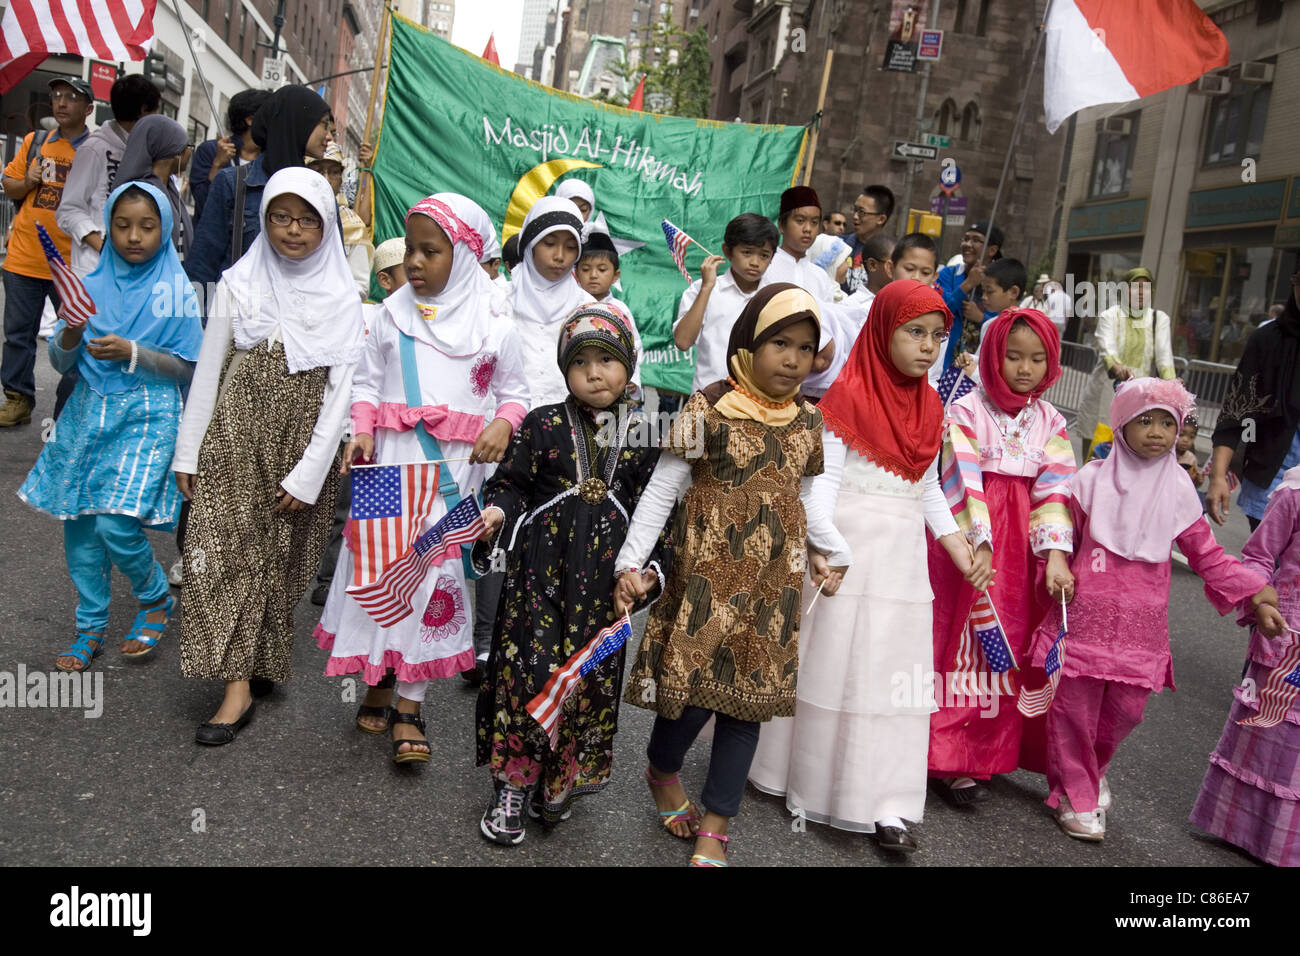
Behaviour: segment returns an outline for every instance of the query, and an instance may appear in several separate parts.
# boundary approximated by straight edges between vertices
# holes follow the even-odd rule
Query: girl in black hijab
[[[331,113],[328,104],[315,92],[304,86],[285,86],[274,92],[253,117],[251,132],[254,141],[262,150],[263,166],[268,177],[283,168],[302,165],[305,155],[315,159],[322,158],[327,144]]]

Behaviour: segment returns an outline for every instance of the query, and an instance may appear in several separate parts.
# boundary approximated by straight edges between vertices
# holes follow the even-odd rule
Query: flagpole
[[[391,31],[391,25],[392,13],[391,8],[385,5],[376,51],[375,60],[372,77],[372,87],[368,107],[363,142],[371,142],[371,134],[379,87],[380,74],[385,43],[389,38]]]
[[[820,125],[826,97],[834,51],[828,39],[828,43],[819,93],[816,113],[814,118],[816,123],[811,134],[808,153],[804,168],[803,186],[809,186],[817,149]]]
[[[1038,32],[1018,112],[1009,141],[993,204],[988,221],[988,230],[977,266],[983,268],[988,252],[988,248],[1006,178],[1026,111],[1038,57],[1044,41],[1052,0],[1048,0]]]
[[[202,68],[193,46],[189,30],[182,15],[179,0],[171,0],[182,32],[185,36],[186,41],[199,81],[209,105],[214,126],[218,135],[216,138],[223,138],[224,134],[219,113],[216,107]]]
[[[404,462],[391,462],[364,464],[355,464],[350,466],[351,470],[366,468],[389,467],[403,467],[424,464],[463,461],[471,460],[472,456],[464,456],[430,460],[424,460]]]

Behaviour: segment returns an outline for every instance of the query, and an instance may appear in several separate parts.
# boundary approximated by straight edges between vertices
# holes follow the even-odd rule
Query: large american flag
[[[144,60],[153,35],[156,0],[9,0],[0,28],[0,94],[6,93],[52,54],[69,54],[113,62]]]
[[[59,312],[70,327],[79,328],[87,324],[88,320],[96,314],[96,306],[81,281],[63,259],[54,242],[42,224],[37,223],[36,228],[60,302]]]
[[[349,544],[354,560],[354,587],[373,583],[389,565],[410,548],[424,521],[432,512],[438,497],[439,465],[430,463],[356,468],[352,472],[352,496]]]
[[[452,546],[475,542],[486,530],[476,498],[471,495],[462,500],[426,532],[420,535],[406,552],[382,572],[377,580],[367,586],[347,588],[347,592],[383,627],[389,627],[412,614],[411,598],[430,568],[436,564]]]
[[[685,256],[687,248],[693,240],[683,231],[664,218],[662,225],[670,253],[679,270],[689,284],[692,280],[685,266]]]
[[[1031,690],[1022,687],[1017,702],[1018,710],[1026,717],[1034,718],[1046,714],[1051,705],[1061,677],[1061,670],[1064,664],[1066,647],[1066,626],[1063,622],[1054,641],[1045,658],[1044,667],[1048,680],[1047,685]]]
[[[558,743],[559,721],[564,703],[572,694],[578,682],[608,658],[619,651],[633,635],[630,620],[626,613],[619,621],[602,630],[562,667],[553,672],[541,691],[526,706],[527,712],[535,718],[548,735],[552,748]]]
[[[1251,717],[1238,721],[1239,725],[1265,728],[1274,727],[1282,722],[1300,694],[1300,635],[1277,665],[1271,669],[1264,683],[1258,690],[1258,712]]]

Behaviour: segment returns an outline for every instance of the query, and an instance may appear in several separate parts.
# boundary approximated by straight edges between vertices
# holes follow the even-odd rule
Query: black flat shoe
[[[331,584],[325,583],[317,585],[313,590],[310,599],[312,604],[316,606],[324,606],[327,600]]]
[[[460,673],[461,678],[468,684],[475,687],[479,687],[482,679],[482,665],[476,663],[475,666]]]
[[[233,742],[239,731],[251,721],[255,704],[251,700],[249,706],[236,722],[224,724],[205,722],[198,726],[195,737],[196,743],[211,746],[221,746]]]
[[[954,787],[943,779],[932,777],[929,781],[930,788],[952,807],[963,808],[992,799],[992,794],[988,787],[976,781],[975,786],[959,788]]]
[[[415,746],[429,747],[428,740],[422,737],[414,739],[392,739],[393,752],[392,761],[397,764],[414,763],[428,763],[432,756],[429,750],[414,750]],[[427,732],[424,720],[419,715],[404,713],[395,709],[391,712],[390,727],[400,723],[415,725],[423,735]],[[410,744],[412,749],[402,752],[399,748],[404,744]]]
[[[909,854],[915,852],[918,848],[917,842],[907,830],[899,827],[891,826],[877,826],[874,835],[879,847],[883,850],[903,854]]]
[[[264,697],[272,693],[275,687],[275,682],[269,679],[261,678],[252,678],[249,683],[251,695],[255,698],[259,698]]]

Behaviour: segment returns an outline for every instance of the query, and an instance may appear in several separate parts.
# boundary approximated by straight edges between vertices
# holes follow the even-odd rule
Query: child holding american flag
[[[1292,629],[1273,641],[1258,625],[1252,631],[1244,678],[1234,692],[1234,699],[1220,741],[1211,755],[1201,791],[1190,817],[1192,823],[1275,866],[1300,866],[1300,690],[1300,636]],[[1279,592],[1279,610],[1293,623],[1300,620],[1300,470],[1299,466],[1287,470],[1280,485],[1272,492],[1261,522],[1242,550],[1244,565],[1269,578]],[[1239,610],[1238,623],[1256,626],[1256,616],[1244,601]]]
[[[627,388],[637,359],[633,336],[619,309],[593,302],[575,309],[561,325],[557,359],[570,393],[565,403],[539,406],[524,419],[507,454],[484,488],[486,533],[475,554],[486,562],[494,538],[506,559],[505,583],[478,703],[477,731],[478,765],[490,767],[496,795],[481,819],[480,834],[496,843],[513,846],[525,839],[524,812],[549,827],[569,817],[574,798],[604,789],[611,771],[624,657],[622,647],[581,667],[582,676],[567,698],[560,694],[547,712],[530,704],[553,687],[553,678],[627,608],[614,608],[614,557],[623,543],[629,520],[660,456],[628,401]],[[658,591],[667,546],[663,537],[640,577],[647,588]]]
[[[1175,543],[1204,582],[1207,597],[1221,614],[1244,603],[1253,609],[1259,631],[1274,638],[1287,626],[1277,607],[1279,597],[1264,575],[1226,553],[1215,540],[1195,490],[1176,461],[1175,442],[1183,421],[1195,408],[1194,399],[1177,380],[1135,378],[1120,386],[1110,409],[1115,448],[1109,457],[1088,463],[1069,481],[1069,506],[1075,531],[1074,593],[1069,614],[1068,651],[1046,722],[1047,805],[1055,810],[1058,824],[1069,837],[1093,842],[1105,838],[1105,815],[1113,800],[1105,773],[1119,745],[1141,723],[1148,696],[1174,684],[1168,622],[1171,549]],[[1055,607],[1035,633],[1032,663],[1041,668],[1060,631],[1061,610]]]
[[[404,613],[391,613],[397,605],[369,601],[365,594],[414,546],[423,524],[442,520],[482,483],[486,463],[499,461],[527,408],[528,394],[519,347],[500,294],[478,262],[488,239],[483,233],[486,214],[471,200],[458,194],[438,193],[415,204],[406,215],[405,284],[384,299],[371,323],[352,389],[353,438],[344,451],[344,472],[360,459],[383,465],[429,465],[439,487],[431,489],[420,476],[394,478],[403,488],[392,501],[392,490],[364,491],[354,472],[353,535],[347,536],[315,636],[320,647],[330,650],[326,676],[360,674],[370,688],[356,715],[356,727],[369,734],[391,733],[393,763],[426,764],[431,752],[420,711],[430,680],[456,675],[474,666],[471,613],[460,546],[429,554],[427,562],[407,561],[419,584],[403,596]],[[384,527],[367,524],[364,544],[360,522],[382,521],[395,511],[406,518],[398,540],[382,537]]]
[[[941,708],[931,718],[929,763],[930,787],[953,806],[966,806],[992,796],[985,784],[991,776],[1023,768],[1039,773],[1044,771],[1043,720],[1028,721],[1013,704],[1020,686],[1041,687],[1047,678],[1027,661],[1033,630],[1046,612],[1046,594],[1037,582],[1043,575],[1054,596],[1073,586],[1068,564],[1074,537],[1067,503],[1067,482],[1077,469],[1063,416],[1042,397],[1061,375],[1059,336],[1046,315],[1031,309],[1009,309],[989,322],[979,358],[980,386],[951,402],[940,464],[942,486],[953,515],[974,550],[974,566],[966,581],[938,542],[931,543],[929,557],[931,585],[935,593],[933,626],[936,694]],[[998,674],[975,645],[971,628],[972,606],[981,591],[986,591],[1020,671]],[[995,711],[980,704],[980,695],[990,691],[1003,697]]]
[[[108,197],[105,212],[106,238],[98,267],[84,279],[84,294],[66,294],[49,348],[52,365],[64,374],[76,366],[81,373],[71,396],[18,495],[24,502],[62,521],[68,570],[79,595],[74,643],[55,660],[62,671],[86,671],[103,644],[109,618],[110,572],[114,564],[128,577],[141,608],[121,648],[125,657],[140,658],[152,653],[174,609],[165,575],[143,530],[174,528],[182,501],[168,471],[183,405],[182,391],[191,379],[202,337],[197,301],[170,240],[171,208],[163,192],[145,183],[124,183]],[[181,296],[158,298],[153,290],[158,286],[181,289]]]

